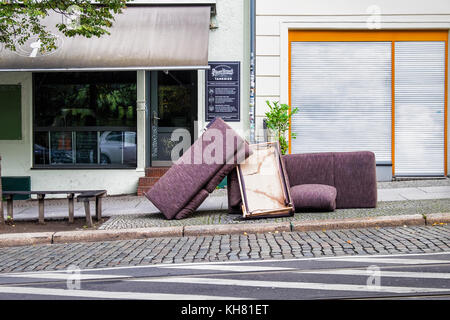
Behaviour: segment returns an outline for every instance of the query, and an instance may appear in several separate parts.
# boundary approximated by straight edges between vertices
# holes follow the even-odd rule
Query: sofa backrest
[[[334,159],[332,153],[309,153],[305,154],[291,154],[282,156],[289,179],[290,186],[305,184],[321,184],[334,186]]]

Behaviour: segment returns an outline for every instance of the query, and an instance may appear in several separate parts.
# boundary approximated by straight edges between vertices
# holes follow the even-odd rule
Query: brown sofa
[[[183,155],[158,181],[155,185],[144,194],[165,216],[168,219],[181,219],[186,217],[194,212],[208,196],[235,167],[238,163],[242,161],[250,155],[250,150],[247,142],[243,139],[220,118],[217,118],[207,125],[207,129],[203,134]],[[208,134],[214,131],[221,136],[220,141],[215,137]],[[208,159],[211,153],[215,156],[214,162]],[[219,150],[222,151],[219,157]]]
[[[289,182],[291,195],[297,212],[310,209],[315,210],[332,211],[336,208],[372,208],[377,206],[377,188],[375,156],[373,152],[360,151],[358,152],[338,152],[299,154],[284,155],[283,159]],[[228,175],[228,204],[230,213],[240,213],[240,205],[241,201],[239,187],[235,170]]]

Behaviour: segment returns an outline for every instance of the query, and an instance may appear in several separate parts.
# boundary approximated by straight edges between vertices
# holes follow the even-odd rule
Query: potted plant
[[[265,113],[267,127],[269,131],[269,136],[272,136],[275,140],[279,142],[280,148],[283,155],[287,153],[289,147],[288,143],[286,139],[286,132],[289,131],[290,120],[292,116],[298,112],[298,108],[292,108],[286,104],[281,104],[277,101],[272,102],[266,101],[266,103],[269,107],[269,111]],[[294,133],[291,133],[291,138],[295,139],[296,137]]]

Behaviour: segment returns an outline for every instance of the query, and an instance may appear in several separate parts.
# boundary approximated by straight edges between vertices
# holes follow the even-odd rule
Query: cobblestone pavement
[[[276,218],[254,219],[243,219],[241,215],[229,214],[225,211],[198,211],[193,215],[185,219],[179,220],[166,220],[162,213],[134,214],[128,214],[112,217],[109,220],[99,227],[99,229],[120,229],[171,226],[194,225],[217,224],[256,223],[272,223],[290,221],[329,219],[356,218],[364,217],[385,216],[413,214],[426,214],[446,212],[450,212],[450,199],[440,199],[438,200],[399,201],[387,202],[379,202],[376,208],[350,209],[338,209],[333,212],[308,212],[296,213],[293,217]]]
[[[450,225],[428,226],[339,230],[326,230],[311,232],[290,232],[257,234],[164,238],[103,242],[60,244],[0,248],[0,272],[36,271],[41,270],[62,270],[73,264],[82,269],[121,266],[133,266],[166,263],[198,262],[207,261],[226,261],[256,259],[278,259],[323,256],[411,253],[424,253],[450,251]]]

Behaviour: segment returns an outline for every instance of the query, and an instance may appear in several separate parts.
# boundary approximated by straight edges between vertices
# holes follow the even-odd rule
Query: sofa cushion
[[[288,176],[290,185],[292,186],[304,184],[321,184],[334,186],[334,174],[333,153],[309,153],[307,154],[291,154],[283,156],[284,165]]]
[[[334,211],[336,207],[336,201],[337,191],[335,187],[327,185],[317,184],[303,184],[301,185],[292,186],[290,189],[291,196],[294,203],[295,209],[298,211],[302,209],[313,209],[329,211]]]
[[[242,150],[246,149],[247,142],[240,137],[233,129],[220,118],[217,118],[208,125],[208,129],[203,134],[183,155],[158,181],[151,189],[143,194],[164,214],[167,219],[174,219],[180,212],[207,184],[210,180],[218,174],[225,165],[233,163],[237,153],[246,154]],[[212,184],[207,187],[212,188]]]
[[[356,152],[337,152],[333,154],[334,158],[335,181],[334,185],[338,191],[336,202],[338,208],[371,208],[376,207],[377,201],[377,187],[376,168],[375,153],[367,151],[360,151]]]

